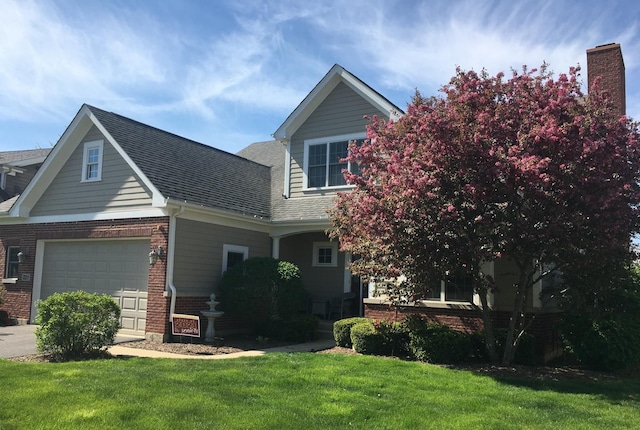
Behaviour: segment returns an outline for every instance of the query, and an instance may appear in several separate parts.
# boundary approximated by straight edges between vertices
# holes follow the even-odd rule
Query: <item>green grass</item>
[[[401,429],[408,428],[485,429],[567,428],[594,429],[640,428],[640,381],[636,379],[597,382],[583,381],[545,381],[502,380],[418,363],[364,356],[327,355],[307,353],[269,354],[261,357],[226,360],[118,359],[50,364],[38,363],[22,363],[0,360],[0,429],[313,429]]]

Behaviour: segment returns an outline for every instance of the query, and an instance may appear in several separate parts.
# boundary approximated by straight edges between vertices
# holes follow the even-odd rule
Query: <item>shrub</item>
[[[425,319],[419,316],[412,316],[405,319],[403,324],[409,336],[408,350],[411,357],[417,360],[432,363],[437,363],[450,364],[462,362],[469,359],[471,348],[470,336],[440,324],[430,323]]]
[[[640,323],[631,319],[617,318],[592,319],[588,317],[575,315],[566,315],[564,319],[562,331],[564,339],[568,346],[580,363],[591,369],[609,371],[622,369],[630,367],[640,362]]]
[[[221,305],[228,313],[238,315],[246,319],[252,325],[255,332],[262,335],[269,335],[268,330],[269,323],[273,320],[290,320],[300,313],[305,295],[300,270],[294,264],[267,257],[254,257],[235,265],[225,272],[220,287],[220,297]]]
[[[39,326],[35,331],[38,351],[45,353],[50,353],[63,359],[76,358],[85,354],[94,353],[109,345],[112,345],[119,328],[120,308],[112,297],[102,294],[92,294],[82,291],[56,293],[44,300],[38,302],[38,314],[36,322]]]
[[[370,355],[398,356],[405,355],[405,346],[407,338],[400,323],[391,323],[383,320],[379,321],[365,320],[367,321],[354,324],[351,328],[351,342],[355,351],[363,354]]]
[[[280,340],[299,342],[305,342],[317,339],[318,320],[314,316],[308,315],[299,315],[287,320],[280,319],[271,321],[269,327],[270,336]]]
[[[369,319],[360,317],[353,317],[336,321],[333,325],[333,333],[335,341],[337,346],[349,348],[352,346],[351,337],[351,330],[352,326],[358,323],[370,321]]]
[[[384,343],[383,335],[376,331],[373,321],[365,321],[353,325],[350,331],[351,341],[353,348],[356,352],[368,355],[386,355],[382,352]]]

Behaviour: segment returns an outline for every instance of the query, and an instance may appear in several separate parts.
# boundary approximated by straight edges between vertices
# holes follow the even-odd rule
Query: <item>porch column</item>
[[[272,237],[272,258],[277,259],[279,259],[280,237],[281,239],[280,235],[276,237]]]

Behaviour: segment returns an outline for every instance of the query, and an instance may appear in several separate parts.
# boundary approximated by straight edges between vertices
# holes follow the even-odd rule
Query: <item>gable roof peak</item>
[[[279,128],[273,133],[273,137],[277,140],[288,140],[339,83],[343,82],[362,97],[381,111],[386,113],[391,118],[396,119],[403,113],[401,109],[396,106],[386,98],[363,81],[340,65],[336,63],[331,68],[312,90],[300,103]]]

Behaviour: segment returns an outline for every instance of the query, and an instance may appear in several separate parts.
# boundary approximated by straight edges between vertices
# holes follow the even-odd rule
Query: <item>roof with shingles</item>
[[[334,205],[335,195],[321,196],[309,196],[298,198],[283,199],[284,189],[285,163],[285,146],[281,142],[274,140],[263,142],[257,142],[241,150],[238,155],[264,164],[272,168],[271,196],[272,206],[272,221],[277,222],[308,220],[327,220],[327,210]]]
[[[0,165],[6,164],[10,164],[22,161],[34,159],[39,159],[47,156],[51,150],[49,149],[31,149],[33,150],[28,150],[6,151],[0,152]]]
[[[205,207],[225,210],[261,218],[271,217],[270,204],[271,173],[269,167],[241,157],[176,135],[122,116],[87,105],[96,118],[164,197],[172,200],[181,201]]]

